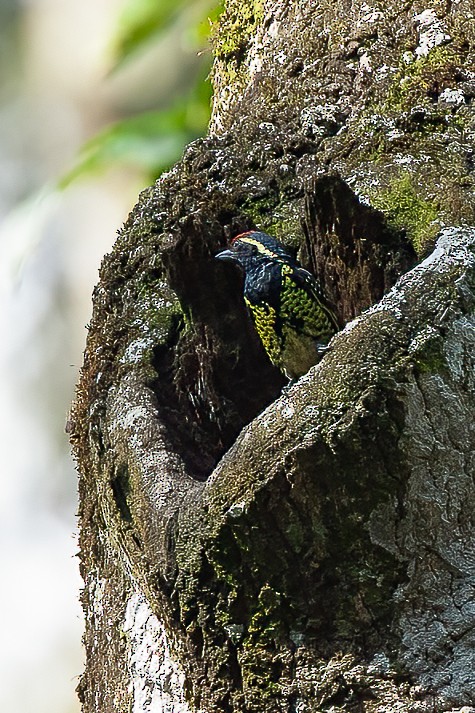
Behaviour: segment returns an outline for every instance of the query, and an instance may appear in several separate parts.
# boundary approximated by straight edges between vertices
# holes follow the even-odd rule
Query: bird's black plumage
[[[216,255],[218,259],[234,261],[239,264],[245,273],[244,298],[257,331],[270,360],[290,378],[299,377],[320,359],[328,341],[338,328],[337,320],[326,302],[322,291],[316,279],[297,262],[276,239],[262,232],[252,231],[237,236],[227,249]]]

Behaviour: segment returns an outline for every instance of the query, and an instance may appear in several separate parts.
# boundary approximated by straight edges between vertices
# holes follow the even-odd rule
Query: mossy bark
[[[247,712],[444,711],[475,704],[474,518],[474,247],[473,140],[475,136],[474,3],[315,2],[228,2],[216,35],[215,102],[210,135],[188,147],[181,162],[143,194],[103,263],[71,427],[80,473],[81,568],[84,579],[86,669],[79,688],[85,711]],[[269,363],[243,309],[240,277],[212,257],[234,233],[255,227],[266,230],[299,251],[300,259],[321,279],[343,325],[322,362],[283,393],[284,379]]]

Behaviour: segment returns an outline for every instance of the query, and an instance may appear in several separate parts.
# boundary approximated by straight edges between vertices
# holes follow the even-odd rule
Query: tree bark
[[[79,689],[84,711],[174,712],[471,711],[475,704],[474,415],[475,402],[474,345],[475,217],[473,145],[475,134],[474,2],[395,3],[228,0],[215,37],[214,108],[209,136],[188,146],[182,161],[143,194],[103,264],[72,421],[72,436],[80,473],[80,546],[84,591],[86,667]],[[323,283],[343,326],[323,360],[283,393],[284,379],[269,363],[251,327],[242,302],[240,277],[212,257],[234,233],[255,227],[266,230],[296,250]]]

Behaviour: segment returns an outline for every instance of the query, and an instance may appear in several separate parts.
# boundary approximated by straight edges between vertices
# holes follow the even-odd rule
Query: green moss
[[[275,216],[268,232],[269,232],[281,242],[286,245],[291,246],[297,249],[302,241],[302,225],[301,221],[297,216],[289,215],[289,216],[281,219],[277,216]]]
[[[262,20],[263,16],[263,4],[262,0],[249,0],[246,2],[238,2],[235,0],[228,0],[220,17],[219,25],[214,34],[213,39],[215,56],[219,58],[228,58],[242,51],[246,46],[250,37],[252,37],[256,28]]]
[[[435,236],[439,229],[439,225],[435,222],[438,217],[438,208],[435,202],[424,199],[417,190],[414,184],[414,178],[408,173],[404,173],[392,181],[387,189],[375,192],[370,195],[373,206],[387,214],[389,222],[393,224],[395,228],[405,230],[416,251],[420,254]]]
[[[211,36],[216,61],[214,66],[212,80],[215,87],[220,87],[220,92],[223,93],[223,87],[232,87],[233,94],[239,94],[239,88],[245,85],[248,79],[248,69],[245,63],[246,56],[250,40],[255,36],[257,28],[263,20],[263,0],[249,0],[242,2],[235,0],[227,0],[218,22]]]
[[[464,114],[464,108],[437,102],[437,98],[445,88],[455,86],[459,80],[460,68],[463,64],[462,53],[452,45],[435,47],[425,56],[408,63],[406,57],[413,54],[405,52],[397,68],[389,78],[376,89],[375,94],[352,128],[352,134],[358,137],[359,148],[355,151],[355,158],[359,161],[363,158],[372,162],[384,162],[391,153],[403,151],[407,153],[407,147],[411,146],[411,153],[416,156],[421,151],[426,155],[431,153],[431,142],[437,140],[434,135],[455,132],[455,136],[467,128],[467,120],[472,114]]]
[[[399,69],[395,74],[384,104],[385,107],[398,111],[407,110],[418,104],[432,104],[431,92],[436,88],[439,93],[444,87],[453,85],[455,68],[460,61],[459,55],[452,46],[439,46],[432,49],[427,56],[421,57],[409,65],[402,59]]]
[[[439,374],[443,371],[447,371],[447,367],[445,359],[442,353],[437,349],[435,349],[427,352],[423,355],[418,356],[414,361],[415,368],[418,373],[429,373],[433,374],[437,373]]]
[[[243,204],[240,208],[243,214],[250,218],[257,228],[271,235],[287,246],[291,246],[297,249],[301,243],[302,239],[301,210],[299,205],[295,203],[279,203],[274,194],[265,198],[256,200],[250,199]]]
[[[416,372],[422,374],[427,373],[448,373],[448,368],[443,348],[443,341],[439,330],[429,325],[413,338],[410,348],[410,357]],[[450,299],[456,302],[458,298],[455,290],[455,294],[450,295]],[[447,299],[447,295],[444,295],[444,299]]]
[[[156,374],[153,366],[154,352],[157,346],[169,343],[171,336],[179,327],[183,323],[184,317],[180,304],[176,296],[166,284],[159,280],[152,280],[141,284],[139,289],[133,300],[133,309],[132,320],[129,326],[129,338],[120,355],[120,361],[126,369],[132,365],[136,368],[140,364],[144,371],[144,377],[156,378]]]
[[[281,657],[281,653],[277,641],[282,638],[284,623],[289,617],[282,595],[266,583],[261,589],[259,593],[256,607],[251,617],[246,638],[243,644],[240,660],[242,669],[243,685],[247,689],[249,698],[257,697],[261,704],[267,701],[269,705],[282,695],[283,681],[285,677],[285,664]]]
[[[249,628],[249,634],[252,638],[256,637],[262,640],[272,641],[281,634],[282,624],[282,595],[270,586],[265,584],[259,593],[257,607],[250,621]]]

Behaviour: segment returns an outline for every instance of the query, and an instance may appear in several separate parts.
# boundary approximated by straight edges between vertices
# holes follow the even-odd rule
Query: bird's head
[[[219,253],[215,256],[217,259],[235,262],[239,264],[245,272],[251,268],[266,262],[271,262],[275,261],[286,262],[292,259],[282,245],[274,238],[262,232],[256,231],[249,231],[236,236],[231,242],[228,248]]]

